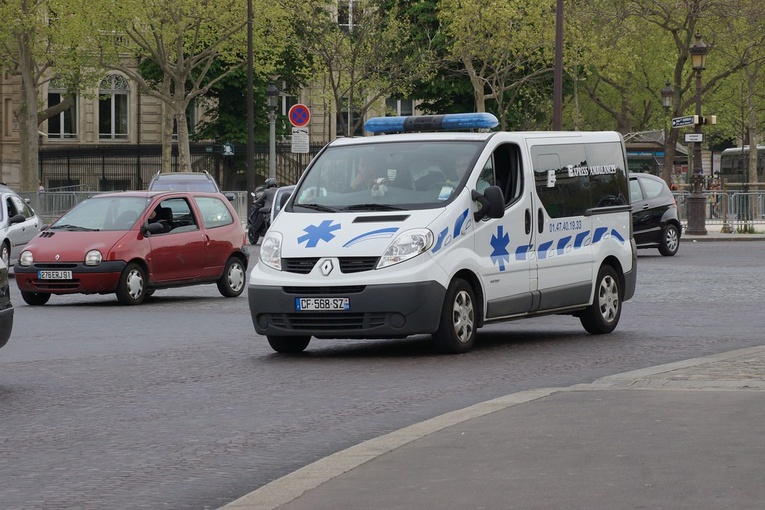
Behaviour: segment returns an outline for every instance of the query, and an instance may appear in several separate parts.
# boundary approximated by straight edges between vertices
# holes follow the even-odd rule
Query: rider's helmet
[[[269,178],[265,180],[264,184],[265,188],[270,188],[277,187],[278,183],[276,179],[274,178]]]

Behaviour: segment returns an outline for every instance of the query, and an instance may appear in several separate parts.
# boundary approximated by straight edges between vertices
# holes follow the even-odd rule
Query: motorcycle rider
[[[257,198],[253,204],[250,220],[250,224],[249,231],[251,243],[255,244],[257,238],[263,235],[267,226],[267,219],[266,215],[270,214],[271,207],[273,206],[273,199],[279,184],[275,178],[267,178],[264,183],[264,190]]]

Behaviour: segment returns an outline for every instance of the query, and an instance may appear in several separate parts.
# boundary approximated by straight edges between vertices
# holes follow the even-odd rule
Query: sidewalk
[[[759,224],[755,226],[759,232],[754,234],[726,233],[722,233],[723,224],[716,223],[712,224],[706,224],[705,227],[707,231],[707,235],[687,235],[687,223],[683,223],[683,227],[681,237],[681,246],[684,241],[692,242],[699,241],[765,241],[765,233],[760,232],[765,229],[765,226]],[[729,224],[729,227],[735,228],[736,224]]]
[[[761,346],[605,377],[590,384],[525,391],[482,403],[419,423],[339,452],[273,482],[223,507],[227,510],[418,509],[575,509],[660,508],[683,509],[765,509],[765,346]]]

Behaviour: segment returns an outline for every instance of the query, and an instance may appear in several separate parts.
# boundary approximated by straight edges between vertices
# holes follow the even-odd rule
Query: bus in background
[[[729,148],[722,151],[720,159],[720,180],[727,179],[728,184],[747,183],[751,181],[749,170],[749,145],[742,147]],[[757,164],[757,182],[765,182],[765,146],[758,145]]]

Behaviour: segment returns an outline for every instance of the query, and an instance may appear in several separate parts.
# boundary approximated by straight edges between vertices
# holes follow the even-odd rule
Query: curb
[[[364,442],[328,456],[269,483],[224,506],[219,510],[274,510],[296,499],[308,491],[365,463],[414,441],[446,428],[511,407],[541,399],[560,392],[620,390],[718,390],[765,389],[765,346],[758,346],[641,369],[603,377],[592,382],[563,387],[526,390],[483,402],[429,419]],[[751,374],[738,372],[728,381],[715,380],[708,384],[702,384],[711,377],[693,378],[693,374],[684,376],[678,372],[716,363],[724,363],[737,358],[743,363],[752,362]],[[759,360],[748,360],[755,355],[761,356]]]

